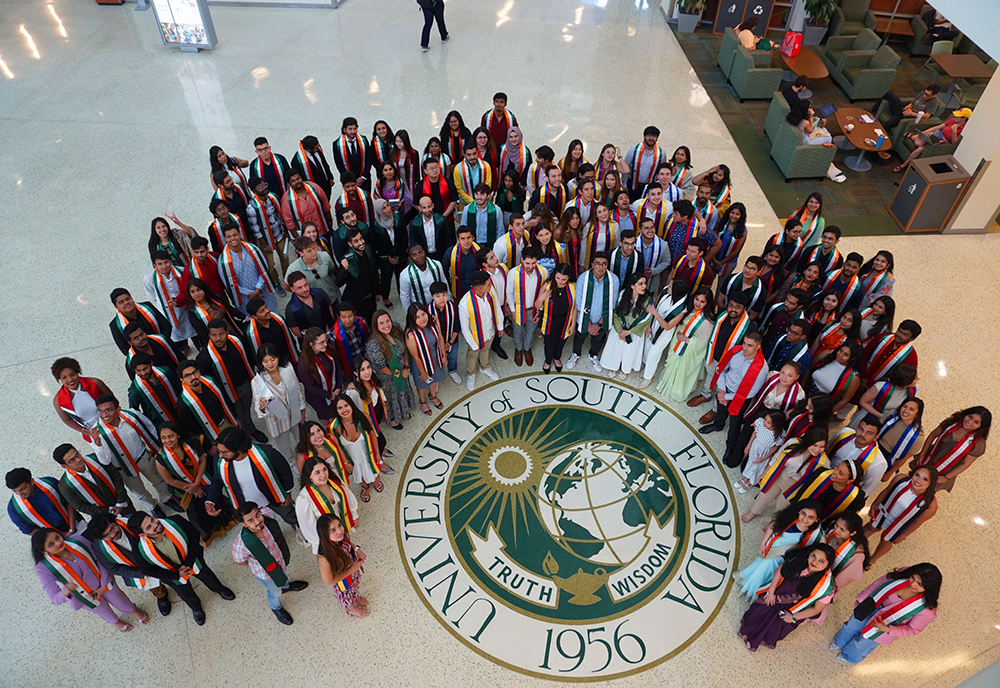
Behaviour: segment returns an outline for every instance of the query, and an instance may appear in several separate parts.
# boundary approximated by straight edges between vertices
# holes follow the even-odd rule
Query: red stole
[[[747,399],[757,377],[764,366],[765,362],[762,350],[758,350],[748,370],[741,380],[736,392],[727,407],[730,416],[738,415]],[[712,380],[711,387],[714,389],[720,375],[734,355],[743,351],[742,343],[729,349],[720,361]]]

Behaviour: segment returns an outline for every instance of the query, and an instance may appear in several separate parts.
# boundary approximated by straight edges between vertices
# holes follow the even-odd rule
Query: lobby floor
[[[734,198],[748,205],[752,246],[759,246],[781,226],[660,12],[643,1],[450,0],[446,8],[451,41],[422,55],[417,45],[421,18],[413,0],[347,0],[339,10],[212,8],[220,46],[210,53],[185,54],[161,46],[152,13],[86,3],[6,1],[0,27],[1,225],[6,248],[0,255],[0,290],[10,296],[0,307],[0,437],[4,471],[23,464],[39,475],[57,475],[51,448],[75,437],[57,420],[51,405],[57,387],[48,370],[53,358],[69,354],[123,397],[128,382],[106,326],[113,313],[107,294],[122,285],[141,295],[149,220],[170,210],[202,231],[208,220],[210,145],[249,158],[254,137],[266,134],[276,150],[290,157],[299,138],[314,133],[328,150],[344,116],[356,116],[366,134],[378,117],[409,130],[415,142],[437,134],[444,114],[456,107],[470,122],[490,107],[492,92],[505,90],[531,149],[548,142],[561,156],[571,138],[582,138],[593,156],[607,140],[626,149],[651,122],[663,129],[662,147],[690,146],[698,172],[720,162],[733,169]],[[238,597],[226,603],[199,586],[209,621],[199,628],[178,602],[169,618],[158,617],[151,596],[132,592],[154,621],[122,637],[87,613],[54,607],[46,600],[30,563],[27,539],[6,522],[0,523],[0,649],[5,659],[0,686],[155,686],[306,685],[334,681],[366,686],[520,686],[548,684],[489,662],[454,639],[419,602],[400,563],[393,518],[398,482],[389,477],[385,493],[374,495],[355,539],[369,555],[363,591],[372,601],[371,618],[348,618],[323,586],[308,551],[293,544],[292,576],[310,580],[311,588],[285,599],[296,624],[284,628],[271,617],[258,582],[230,559],[231,536],[211,546],[206,558]],[[941,501],[939,514],[865,576],[866,583],[890,567],[931,560],[942,569],[945,580],[938,620],[919,637],[903,639],[854,668],[836,660],[826,646],[861,586],[853,586],[837,603],[826,626],[801,628],[775,650],[749,654],[735,633],[747,603],[732,592],[713,624],[682,653],[653,669],[613,682],[622,686],[754,686],[951,687],[1000,656],[1000,618],[997,585],[1000,468],[989,451]],[[885,247],[896,255],[898,317],[922,322],[920,386],[928,429],[959,407],[982,403],[998,410],[994,358],[987,345],[1000,312],[997,235],[845,238],[840,247],[869,256]],[[430,421],[419,414],[390,440],[398,468]],[[742,530],[742,566],[749,562],[760,539],[758,521]],[[458,402],[465,390],[445,382],[444,403]],[[700,412],[674,405],[692,423]],[[521,371],[508,362],[497,367],[503,375]],[[719,454],[723,438],[713,434],[710,443]]]

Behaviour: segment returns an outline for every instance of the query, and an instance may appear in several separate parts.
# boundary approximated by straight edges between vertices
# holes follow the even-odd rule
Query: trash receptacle
[[[889,211],[905,233],[941,232],[947,224],[972,176],[951,155],[916,159],[910,164],[890,205]]]

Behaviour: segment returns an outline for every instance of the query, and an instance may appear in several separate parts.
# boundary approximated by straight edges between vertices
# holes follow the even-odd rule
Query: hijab
[[[395,228],[395,214],[387,216],[383,214],[382,207],[388,203],[385,200],[380,198],[372,198],[375,221],[386,230],[390,232]]]
[[[505,149],[505,153],[504,158],[501,162],[501,170],[506,170],[511,163],[520,175],[524,172],[521,165],[521,149],[524,145],[523,134],[518,126],[513,126],[508,130],[507,137],[507,145]],[[520,145],[517,147],[516,152],[510,139],[511,133],[516,133],[520,135],[521,141]]]

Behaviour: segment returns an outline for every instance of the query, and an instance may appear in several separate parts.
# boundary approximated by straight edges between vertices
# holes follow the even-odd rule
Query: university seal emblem
[[[576,681],[607,679],[642,671],[680,652],[711,622],[725,598],[739,555],[737,521],[731,490],[720,467],[698,434],[658,400],[615,382],[584,375],[520,375],[477,390],[443,413],[422,437],[403,472],[397,508],[399,550],[415,590],[440,623],[469,647],[508,668],[545,678]]]

